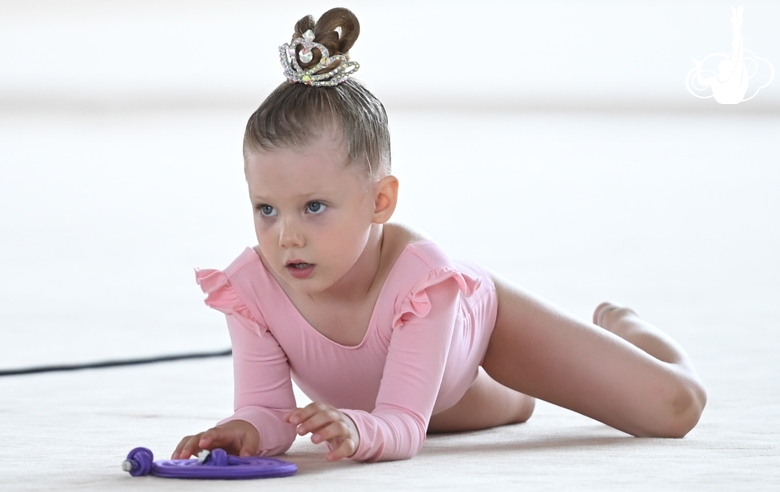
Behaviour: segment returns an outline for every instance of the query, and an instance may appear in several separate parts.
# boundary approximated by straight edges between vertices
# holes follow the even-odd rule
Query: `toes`
[[[601,325],[603,314],[608,311],[616,309],[620,306],[605,301],[598,305],[594,311],[593,316],[593,323],[599,326],[603,326]]]
[[[630,308],[618,305],[608,302],[602,302],[595,310],[593,316],[593,323],[606,329],[611,329],[611,326],[616,322],[625,317],[638,317],[637,313]]]

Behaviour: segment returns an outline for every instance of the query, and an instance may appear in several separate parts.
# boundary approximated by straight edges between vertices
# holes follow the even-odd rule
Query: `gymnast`
[[[284,454],[298,435],[310,435],[313,443],[327,443],[326,460],[380,461],[411,458],[420,450],[428,433],[468,431],[524,422],[531,417],[536,398],[573,410],[634,436],[683,437],[698,423],[707,395],[689,357],[674,340],[630,309],[605,302],[596,307],[591,322],[581,320],[474,263],[453,260],[432,240],[404,225],[389,222],[397,205],[399,180],[391,174],[390,136],[385,108],[353,75],[360,67],[348,55],[359,34],[359,20],[347,9],[335,8],[315,20],[309,15],[296,22],[292,41],[279,47],[285,79],[248,119],[243,142],[244,168],[258,245],[246,248],[225,270],[200,269],[195,274],[209,306],[225,313],[233,351],[235,413],[210,429],[181,439],[171,459],[187,458],[205,449],[221,448],[240,456]],[[294,398],[293,381],[313,400],[299,409]]]

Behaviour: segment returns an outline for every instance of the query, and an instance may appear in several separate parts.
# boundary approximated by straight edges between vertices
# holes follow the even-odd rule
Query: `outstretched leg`
[[[600,306],[593,315],[605,328],[582,321],[494,275],[498,298],[498,316],[483,365],[488,374],[498,382],[515,390],[573,410],[636,436],[682,437],[697,423],[706,401],[706,394],[687,356],[681,348],[667,336],[629,310],[606,304]]]
[[[639,348],[663,362],[674,364],[681,364],[693,372],[693,367],[682,348],[670,337],[659,329],[641,318],[630,308],[618,306],[608,302],[602,302],[593,312],[593,323],[609,331]]]

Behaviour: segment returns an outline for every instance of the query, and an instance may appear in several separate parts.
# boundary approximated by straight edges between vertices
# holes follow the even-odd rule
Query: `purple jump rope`
[[[152,474],[159,477],[170,478],[229,479],[267,478],[291,476],[297,472],[297,465],[274,458],[260,457],[240,457],[229,455],[223,450],[218,448],[211,451],[203,450],[197,459],[162,460],[154,461],[152,452],[148,449],[143,447],[139,447],[130,451],[126,459],[122,464],[122,469],[134,477]]]

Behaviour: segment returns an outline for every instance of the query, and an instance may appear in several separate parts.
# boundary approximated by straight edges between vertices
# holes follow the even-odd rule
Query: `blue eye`
[[[273,216],[277,215],[275,210],[273,206],[262,204],[256,207],[260,212],[263,216]]]
[[[322,213],[327,207],[326,205],[320,202],[315,201],[313,202],[309,202],[306,207],[306,208],[309,213],[316,214]]]

